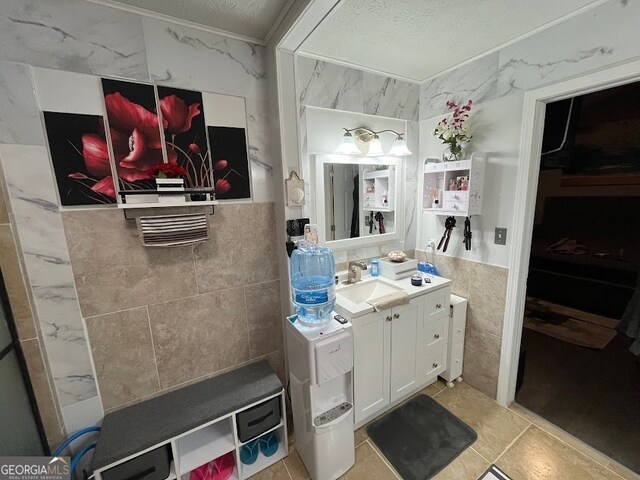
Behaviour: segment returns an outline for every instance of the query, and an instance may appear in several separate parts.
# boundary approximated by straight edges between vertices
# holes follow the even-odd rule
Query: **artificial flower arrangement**
[[[459,160],[463,149],[463,144],[469,142],[472,137],[467,121],[468,121],[472,107],[472,100],[468,100],[466,104],[460,106],[452,101],[447,101],[446,106],[451,112],[450,116],[446,117],[439,122],[434,131],[433,134],[439,138],[443,143],[447,145],[451,155],[447,160]]]
[[[187,171],[182,167],[176,163],[171,162],[167,163],[162,162],[155,165],[147,170],[146,173],[150,176],[157,179],[168,178],[177,178],[186,175]]]

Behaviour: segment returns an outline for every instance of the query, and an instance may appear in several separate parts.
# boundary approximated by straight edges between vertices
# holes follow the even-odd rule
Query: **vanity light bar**
[[[402,156],[411,155],[412,153],[408,148],[402,134],[390,129],[381,130],[376,132],[366,127],[359,127],[351,129],[343,128],[345,133],[335,151],[336,154],[355,155],[360,155],[362,154],[355,140],[368,144],[368,150],[366,156],[376,157],[385,155],[379,136],[380,134],[389,132],[395,134],[396,138],[389,151],[386,155],[395,156]],[[355,139],[354,137],[351,132],[355,132]]]

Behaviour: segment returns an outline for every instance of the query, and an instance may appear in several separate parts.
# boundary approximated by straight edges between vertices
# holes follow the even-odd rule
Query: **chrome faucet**
[[[347,283],[355,283],[361,280],[361,274],[363,270],[367,270],[367,266],[365,262],[361,261],[356,261],[352,262],[349,262],[348,271]]]

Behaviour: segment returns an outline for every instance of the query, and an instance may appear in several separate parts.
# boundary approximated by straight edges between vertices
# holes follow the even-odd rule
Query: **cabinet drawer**
[[[456,201],[452,201],[448,202],[446,200],[443,204],[443,210],[448,211],[452,211],[467,212],[468,210],[468,202]]]
[[[444,313],[448,316],[450,308],[450,288],[447,287],[426,295],[425,300],[425,313],[424,311],[425,318],[434,318]]]
[[[459,191],[443,191],[443,202],[461,202],[468,203],[469,195],[469,191],[463,191],[457,190]]]
[[[427,354],[423,368],[426,372],[423,378],[429,378],[438,375],[444,371],[446,367],[446,348],[441,349],[437,349],[436,351],[430,352]]]
[[[446,343],[448,335],[448,324],[449,318],[446,316],[430,321],[424,325],[424,335],[422,348],[425,348],[430,351],[435,348],[439,348],[439,345]]]

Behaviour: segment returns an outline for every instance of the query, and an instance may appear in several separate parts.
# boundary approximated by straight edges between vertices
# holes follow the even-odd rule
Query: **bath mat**
[[[492,464],[489,468],[478,480],[512,480],[508,476],[494,465]]]
[[[478,438],[476,432],[431,398],[425,395],[418,395],[403,405],[370,424],[367,428],[367,433],[404,480],[425,480],[431,478],[450,463]]]

